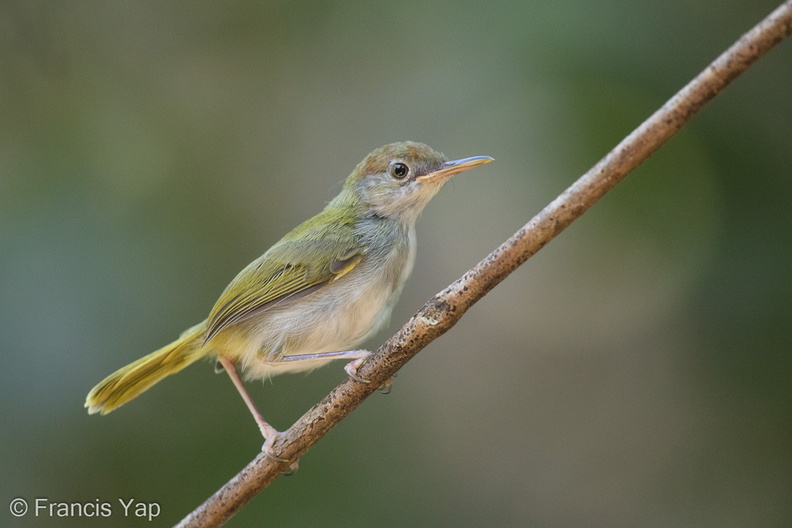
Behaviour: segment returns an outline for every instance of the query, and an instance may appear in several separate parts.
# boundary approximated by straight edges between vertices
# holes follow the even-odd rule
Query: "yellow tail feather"
[[[98,413],[106,414],[133,399],[164,378],[181,370],[205,355],[202,347],[206,323],[205,321],[182,333],[176,341],[112,373],[92,389],[86,399],[85,406],[90,414]]]

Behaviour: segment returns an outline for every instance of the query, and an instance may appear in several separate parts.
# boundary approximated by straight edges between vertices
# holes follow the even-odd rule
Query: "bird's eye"
[[[398,162],[392,164],[390,168],[390,175],[397,179],[403,179],[408,175],[409,171],[409,167],[403,163]]]

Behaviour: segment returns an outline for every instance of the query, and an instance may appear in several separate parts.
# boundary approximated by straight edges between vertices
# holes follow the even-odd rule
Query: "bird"
[[[181,333],[175,341],[115,371],[96,385],[84,401],[89,413],[106,414],[131,401],[153,385],[202,358],[214,359],[219,370],[226,371],[251,413],[265,441],[261,449],[277,460],[270,448],[281,433],[264,419],[244,386],[239,370],[249,379],[267,379],[276,374],[311,370],[337,359],[352,360],[344,367],[350,378],[368,384],[356,372],[371,352],[354,348],[385,325],[412,270],[416,252],[416,222],[424,207],[454,175],[493,161],[492,157],[480,156],[449,160],[441,153],[422,143],[407,141],[380,146],[365,157],[347,177],[339,194],[318,214],[300,224],[237,274],[223,291],[205,320]]]

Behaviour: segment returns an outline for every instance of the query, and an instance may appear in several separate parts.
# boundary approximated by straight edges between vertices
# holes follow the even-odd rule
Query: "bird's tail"
[[[205,321],[182,333],[176,341],[112,373],[92,389],[87,396],[85,404],[90,414],[98,413],[106,414],[130,401],[164,378],[181,370],[205,355],[202,348],[206,323]]]

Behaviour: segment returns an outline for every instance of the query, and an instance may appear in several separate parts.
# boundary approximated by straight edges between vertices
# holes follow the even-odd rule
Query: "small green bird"
[[[159,381],[204,357],[214,358],[230,376],[255,419],[265,440],[265,453],[280,433],[263,419],[246,390],[235,366],[240,365],[249,379],[266,379],[275,374],[313,369],[335,359],[352,359],[345,369],[352,378],[363,383],[356,371],[370,352],[353,348],[381,328],[386,322],[413,267],[416,246],[415,223],[423,208],[452,176],[494,160],[490,157],[480,156],[450,161],[423,143],[403,142],[382,146],[368,155],[349,175],[341,191],[319,214],[299,225],[238,274],[220,296],[206,320],[182,333],[176,341],[114,372],[92,389],[85,400],[89,413],[107,414],[137,396]]]

